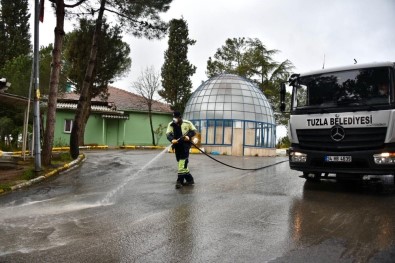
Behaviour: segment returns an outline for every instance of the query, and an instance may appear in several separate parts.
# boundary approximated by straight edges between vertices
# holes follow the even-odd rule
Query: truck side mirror
[[[285,111],[285,105],[286,107],[285,103],[286,89],[286,85],[283,81],[283,83],[281,83],[280,88],[280,111],[283,112]]]

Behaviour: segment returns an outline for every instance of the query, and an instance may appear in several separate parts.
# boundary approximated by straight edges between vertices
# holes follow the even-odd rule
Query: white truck
[[[305,74],[292,74],[288,82],[281,85],[281,111],[285,111],[285,96],[287,87],[292,88],[288,134],[291,144],[289,151],[289,161],[291,169],[302,171],[304,176],[307,180],[316,181],[328,176],[344,179],[354,179],[384,181],[388,181],[395,173],[395,62],[384,62],[359,65],[357,64],[345,67],[319,70]]]

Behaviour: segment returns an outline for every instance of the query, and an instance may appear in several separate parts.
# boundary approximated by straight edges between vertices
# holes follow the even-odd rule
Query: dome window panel
[[[215,119],[224,119],[224,112],[219,110],[216,110],[215,113]]]
[[[193,104],[195,105],[191,105],[190,110],[187,110],[186,108],[185,112],[194,111],[199,111],[201,108],[201,104]]]
[[[255,112],[258,113],[262,113],[262,107],[255,105],[254,104]]]
[[[214,96],[218,94],[218,89],[212,89],[210,95],[213,96],[214,94]]]
[[[200,109],[198,109],[196,110],[207,111],[208,103],[202,103]]]
[[[230,111],[224,111],[224,116],[223,114],[224,118],[225,119],[232,119],[232,112]]]
[[[252,97],[244,97],[244,103],[253,104],[253,100]]]
[[[242,94],[243,96],[252,97],[252,94],[250,90],[242,90]]]
[[[242,96],[233,96],[232,99],[232,103],[243,103],[244,100]]]
[[[240,95],[238,96],[242,95],[242,91],[239,89],[232,89],[231,92],[232,95],[236,96]]]
[[[232,118],[238,120],[244,120],[244,112],[240,111],[232,111]]]
[[[218,89],[218,95],[224,95],[226,91],[225,89]]]
[[[244,119],[247,120],[255,120],[255,113],[247,112],[245,112],[244,115]]]
[[[207,113],[207,114],[206,118],[209,119],[214,119],[215,117],[215,112],[213,111],[208,110]]]
[[[232,103],[232,110],[234,111],[238,111],[243,112],[244,110],[244,104],[240,103]]]
[[[222,103],[216,103],[215,106],[215,110],[218,111],[223,111],[224,107],[224,104]]]
[[[224,110],[230,110],[228,111],[232,110],[232,103],[229,103],[225,102],[224,105]]]
[[[200,117],[200,112],[194,112],[193,115],[193,119],[199,119]]]
[[[221,103],[225,102],[225,96],[223,95],[218,95],[216,99],[217,104],[218,102],[222,102]]]
[[[232,83],[231,85],[232,89],[237,90],[241,90],[241,85],[237,83],[238,84]]]
[[[244,111],[249,112],[255,112],[255,106],[251,104],[244,104]]]

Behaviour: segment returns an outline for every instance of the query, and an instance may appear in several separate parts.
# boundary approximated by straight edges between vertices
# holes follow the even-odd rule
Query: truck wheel
[[[309,182],[320,182],[321,177],[321,173],[315,173],[307,172],[303,172],[303,177]]]
[[[379,192],[386,194],[393,192],[395,188],[393,187],[395,186],[394,183],[395,179],[393,175],[389,176],[382,176],[381,180],[381,184],[379,188]]]

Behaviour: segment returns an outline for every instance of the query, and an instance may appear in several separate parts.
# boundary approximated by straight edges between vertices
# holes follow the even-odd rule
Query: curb
[[[113,149],[134,150],[138,149],[137,150],[141,149],[146,150],[146,149],[153,150],[157,149],[162,150],[168,147],[169,146],[154,146],[128,145],[120,146],[113,148],[111,148],[107,145],[98,145],[96,146],[79,146],[80,151],[81,150],[104,150]],[[0,150],[0,159],[3,158],[18,157],[22,155],[22,151],[4,152]],[[53,147],[52,150],[54,152],[70,151],[70,147],[66,146],[64,147]],[[192,147],[190,153],[201,153],[197,149],[193,148]],[[25,154],[30,154],[30,152],[26,150]],[[202,150],[204,151],[204,147]]]
[[[0,158],[4,158],[17,157],[22,156],[22,151],[19,151],[5,152],[1,150],[0,151]],[[79,146],[79,149],[82,150],[93,150],[97,149],[104,150],[109,149],[109,146],[105,145],[99,145],[95,146]],[[52,150],[53,152],[68,151],[70,150],[70,147],[66,146],[68,147],[53,147]],[[30,151],[26,150],[24,154],[29,155],[30,153]]]
[[[80,154],[78,158],[69,163],[65,164],[65,165],[54,170],[44,175],[37,177],[26,182],[21,183],[10,187],[11,191],[14,191],[35,184],[44,180],[52,176],[63,173],[63,172],[68,171],[74,168],[86,159],[85,155],[84,154]],[[0,194],[4,192],[6,192],[0,190]]]
[[[189,152],[191,154],[201,154],[201,153],[198,149],[194,148],[191,148]],[[174,153],[174,150],[170,147],[167,152],[170,153]],[[205,152],[205,149],[203,148],[200,149],[204,152]]]
[[[128,145],[124,146],[119,146],[120,149],[164,149],[167,147],[161,146],[139,146],[131,145]]]
[[[123,149],[128,149],[132,150],[139,149],[163,149],[161,150],[168,148],[164,146],[141,146],[127,145],[125,146],[121,146],[118,148]],[[201,153],[198,149],[194,148],[191,148],[190,151],[191,154],[199,154]],[[167,152],[170,153],[174,153],[170,146]],[[204,151],[204,148],[201,149]]]

